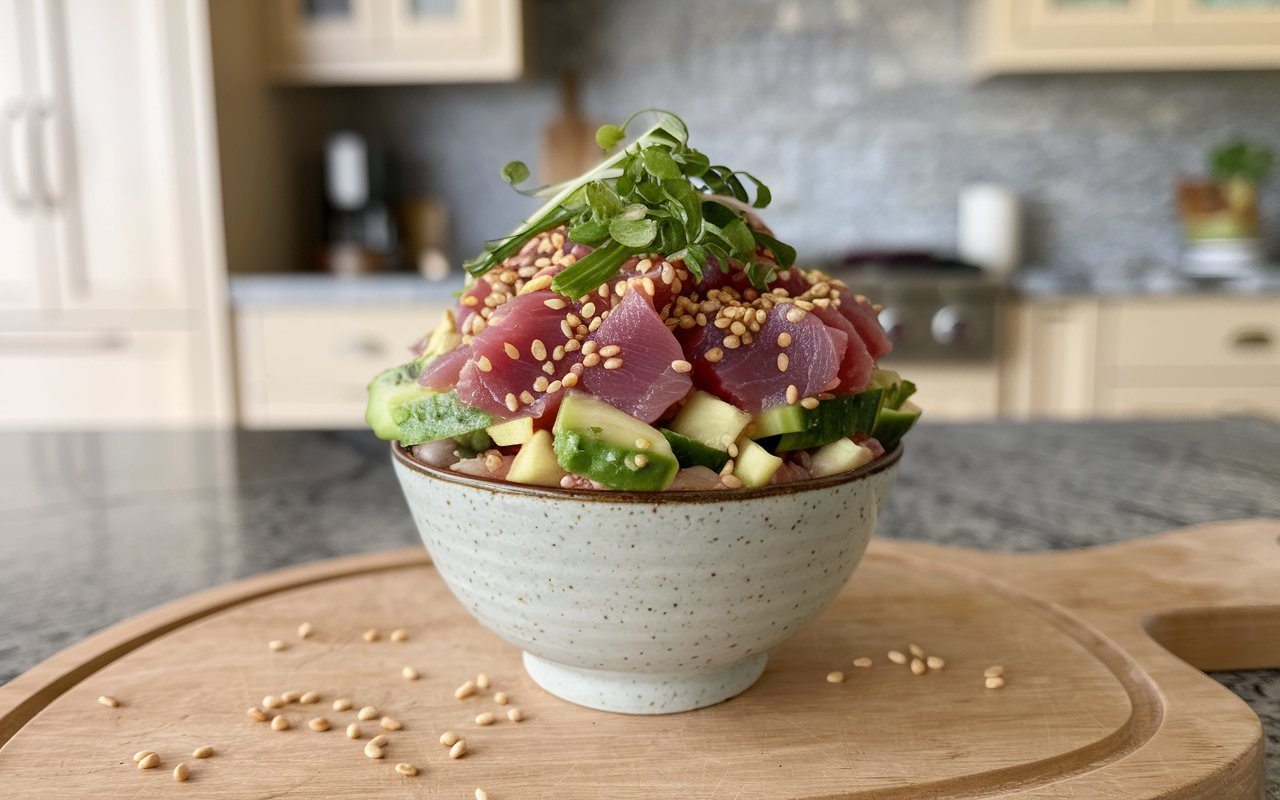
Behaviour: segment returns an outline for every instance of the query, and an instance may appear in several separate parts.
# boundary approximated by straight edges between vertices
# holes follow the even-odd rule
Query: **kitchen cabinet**
[[[1094,387],[1097,357],[1097,336],[1100,302],[1091,298],[1068,298],[1018,302],[1010,309],[1006,319],[1006,343],[1002,365],[1000,410],[1002,414],[1017,417],[1083,418],[1094,415],[1096,406]]]
[[[898,364],[891,356],[882,363],[885,368],[899,371],[919,387],[919,393],[913,400],[923,407],[930,421],[953,421],[989,419],[995,415],[1000,401],[1000,369],[994,361],[970,364],[947,362],[924,362],[910,361]]]
[[[975,0],[971,20],[971,71],[978,79],[1006,73],[1280,68],[1280,0]]]
[[[0,400],[0,421],[55,426],[231,423],[220,217],[205,4],[199,0],[0,0],[0,238],[5,247],[0,267],[0,366],[12,387]],[[71,375],[84,387],[103,387],[90,400],[66,391]]]
[[[522,74],[524,57],[521,0],[272,0],[264,5],[270,38],[268,73],[278,82],[302,84],[401,84],[515,80]]]

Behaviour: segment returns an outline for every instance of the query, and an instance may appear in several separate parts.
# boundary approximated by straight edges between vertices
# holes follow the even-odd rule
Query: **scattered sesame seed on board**
[[[385,747],[389,744],[390,738],[385,734],[378,734],[371,739],[369,743],[380,748]]]
[[[407,680],[417,680],[421,677],[419,673],[413,666],[406,665],[401,672],[403,678]]]
[[[998,676],[985,678],[985,687],[988,689],[1002,689],[1005,685],[1005,678]]]
[[[141,750],[133,755],[132,759],[135,764],[139,763],[147,757],[147,756],[155,754],[154,751],[148,750]]]
[[[378,709],[372,706],[365,706],[360,709],[357,715],[357,719],[361,721],[367,721],[375,719],[380,716]]]
[[[102,695],[97,698],[98,703],[104,706],[112,708],[118,708],[121,704],[119,700],[111,696]]]
[[[298,701],[299,703],[308,705],[317,703],[320,701],[321,697],[319,693],[315,691],[307,691],[300,696]]]
[[[379,747],[371,741],[365,745],[363,752],[366,757],[377,760],[384,758],[384,753],[381,747]]]
[[[298,626],[297,633],[298,637],[302,639],[310,639],[314,634],[314,629],[311,623],[307,622],[303,622]]]
[[[449,753],[449,757],[452,759],[457,759],[463,757],[467,751],[466,739],[459,738],[451,747]]]
[[[945,661],[943,658],[936,656],[928,656],[925,660],[928,668],[932,670],[942,670],[945,666]]]
[[[413,777],[418,775],[419,771],[417,767],[409,763],[402,762],[397,764],[395,767],[396,772],[405,777]]]
[[[287,643],[282,640],[271,640],[268,644],[269,649],[273,651],[282,651],[288,648]]]
[[[277,709],[282,707],[285,705],[285,701],[281,697],[269,695],[263,698],[262,702],[262,706],[269,709]]]
[[[475,681],[476,686],[480,689],[486,690],[490,688],[491,684],[490,678],[484,673],[479,673],[476,678]]]
[[[477,788],[474,793],[475,800],[488,800],[488,795],[486,791],[481,788]]]
[[[917,658],[925,658],[925,651],[917,644],[909,644],[908,651]]]
[[[512,722],[520,722],[525,718],[520,708],[516,707],[512,707],[507,712],[508,719]]]
[[[509,702],[509,697],[507,693],[501,691],[494,694],[493,699],[494,702],[499,705],[507,705]]]
[[[475,681],[469,680],[465,682],[454,691],[454,697],[460,700],[475,695],[477,687]]]
[[[919,676],[926,674],[927,670],[927,666],[923,660],[917,657],[912,659],[910,663],[910,669],[913,674]]]
[[[330,730],[330,723],[325,717],[318,717],[308,721],[308,726],[312,731],[323,732]]]
[[[484,726],[492,725],[496,720],[496,716],[491,712],[483,712],[475,717],[474,721],[477,725]]]
[[[405,629],[394,629],[390,635],[390,641],[398,643],[408,641],[410,637],[409,632]]]
[[[332,709],[338,712],[350,710],[353,706],[352,700],[346,698],[341,698],[334,701],[332,705]]]
[[[359,725],[353,722],[347,726],[345,733],[348,738],[355,739],[359,739],[362,735],[362,731]]]
[[[206,759],[214,755],[215,751],[213,747],[209,745],[205,745],[195,749],[193,752],[193,758],[200,759]]]
[[[908,663],[907,656],[901,652],[896,650],[889,650],[887,653],[887,658],[894,664],[904,665]]]
[[[870,668],[873,664],[872,658],[866,657],[860,657],[853,660],[853,666],[860,668]]]
[[[272,729],[278,731],[287,731],[292,727],[287,718],[282,713],[272,719],[271,724]]]
[[[986,668],[983,673],[985,678],[1003,677],[1004,673],[1004,668],[1000,665],[993,665]]]
[[[282,701],[286,704],[293,703],[299,701],[303,693],[295,690],[296,691],[289,691],[284,693],[280,696]]]
[[[388,731],[397,731],[403,729],[403,724],[397,719],[389,716],[385,716],[381,719],[380,724],[381,728]]]
[[[370,643],[375,642],[380,640],[381,634],[379,630],[375,628],[372,628],[365,631],[363,635],[364,641]]]
[[[267,722],[270,718],[267,714],[257,707],[250,707],[246,713],[252,719],[257,722]]]
[[[845,676],[843,672],[839,671],[832,671],[827,674],[826,678],[827,682],[834,684],[842,684],[845,680]]]
[[[177,782],[185,782],[189,776],[189,769],[185,763],[181,762],[175,766],[172,774],[173,780]]]
[[[448,747],[453,746],[460,738],[457,734],[452,731],[446,731],[441,735],[439,740],[441,745]]]

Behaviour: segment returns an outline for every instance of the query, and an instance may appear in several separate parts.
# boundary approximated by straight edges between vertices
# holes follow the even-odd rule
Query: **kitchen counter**
[[[443,306],[452,304],[455,300],[454,292],[462,287],[461,275],[438,281],[431,281],[411,272],[396,272],[344,277],[321,273],[260,273],[231,275],[228,279],[230,304],[235,308],[270,306],[329,305],[345,307],[371,305],[427,304]]]
[[[1120,269],[1113,275],[1091,275],[1030,268],[1014,272],[1009,279],[1010,290],[1016,295],[1034,298],[1102,297],[1110,298],[1149,297],[1222,296],[1280,296],[1280,264],[1259,269],[1254,275],[1231,280],[1192,279],[1168,270],[1157,270],[1142,274],[1129,274]]]
[[[418,539],[392,473],[385,445],[364,432],[174,432],[0,433],[0,683],[107,625],[192,592],[285,565],[412,544]],[[910,436],[896,488],[876,535],[934,541],[958,546],[1025,551],[1095,545],[1200,522],[1280,514],[1280,423],[1251,418],[1193,422],[1137,422],[924,424]],[[1263,718],[1268,738],[1269,798],[1280,800],[1280,670],[1216,674]]]

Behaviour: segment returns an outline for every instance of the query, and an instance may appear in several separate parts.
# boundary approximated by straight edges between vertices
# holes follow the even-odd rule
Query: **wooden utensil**
[[[179,601],[116,626],[55,656],[0,689],[0,783],[7,798],[165,795],[179,790],[206,798],[467,797],[479,786],[492,798],[1048,798],[1251,798],[1261,794],[1263,746],[1259,720],[1240,699],[1198,670],[1280,667],[1280,522],[1259,520],[1208,525],[1091,550],[1037,554],[997,554],[902,542],[875,541],[850,585],[820,620],[774,652],[762,680],[739,698],[699,711],[660,717],[626,717],[574,707],[543,693],[523,673],[518,652],[483,629],[460,608],[422,552],[411,550],[323,562],[265,575]],[[376,722],[355,742],[342,732],[366,704],[400,721],[379,761],[362,753]],[[322,703],[284,707],[291,729],[279,732],[246,716],[245,709],[289,690],[321,692]],[[920,676],[885,657],[914,643],[947,663]],[[453,689],[483,671],[492,688],[460,701]],[[437,740],[448,729],[466,738],[468,753],[454,760]],[[161,770],[138,770],[130,756],[144,748],[160,754]],[[177,789],[168,774],[180,760],[190,767],[189,788]],[[984,669],[1003,666],[1005,687],[985,688]],[[208,743],[218,752],[208,760],[192,760],[192,749]],[[414,764],[422,773],[407,778],[393,768],[398,761]],[[312,732],[306,721],[322,715],[331,730]],[[351,698],[354,710],[333,712],[331,702]],[[493,711],[499,722],[482,727],[474,718]],[[395,627],[409,630],[408,642],[389,641]],[[305,640],[294,631],[306,620],[316,631]],[[504,715],[514,705],[526,715],[518,724]],[[119,708],[98,704],[100,694],[120,699]],[[361,636],[370,627],[383,631],[374,643]],[[874,660],[871,669],[851,665],[861,655]],[[491,698],[499,690],[511,696],[506,707]],[[832,670],[846,674],[843,683],[826,681]],[[404,666],[413,666],[422,678],[406,680]]]
[[[595,133],[600,124],[586,118],[580,110],[576,78],[573,73],[566,71],[561,77],[561,107],[557,119],[547,126],[543,133],[539,166],[539,174],[542,181],[548,184],[555,184],[577,176],[596,164],[602,159],[602,151],[595,139]]]

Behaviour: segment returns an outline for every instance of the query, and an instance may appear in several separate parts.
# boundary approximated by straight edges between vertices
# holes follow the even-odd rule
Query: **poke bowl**
[[[716,165],[690,145],[680,118],[658,111],[658,123],[624,145],[627,124],[602,127],[597,139],[609,154],[600,165],[568,183],[531,192],[551,198],[511,234],[490,244],[471,262],[458,302],[413,348],[412,360],[379,373],[370,384],[366,419],[377,436],[392,442],[394,469],[424,542],[448,587],[482,624],[524,650],[525,670],[552,694],[592,708],[631,713],[662,713],[699,708],[737,695],[759,678],[772,648],[816,617],[850,577],[865,550],[901,459],[902,440],[920,416],[913,383],[878,362],[893,349],[873,302],[824,272],[795,267],[795,249],[776,239],[754,212],[769,204],[769,190],[750,174]],[[515,161],[502,171],[509,183],[522,183],[529,170]]]

